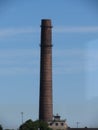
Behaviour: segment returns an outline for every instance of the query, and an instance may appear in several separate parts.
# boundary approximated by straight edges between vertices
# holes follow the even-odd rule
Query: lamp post
[[[23,125],[23,114],[25,113],[21,112],[21,122]]]
[[[76,122],[77,126],[77,129],[80,122]]]

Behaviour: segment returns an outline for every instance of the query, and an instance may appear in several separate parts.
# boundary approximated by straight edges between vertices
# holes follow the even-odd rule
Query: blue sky
[[[0,3],[0,89],[1,87],[0,96],[0,122],[4,128],[18,128],[21,123],[21,112],[24,112],[24,121],[30,118],[34,120],[38,119],[39,93],[39,85],[40,51],[40,29],[41,19],[47,19],[47,18],[52,20],[53,30],[52,29],[53,35],[52,41],[53,45],[53,98],[54,114],[59,113],[63,119],[67,118],[67,124],[71,127],[76,127],[76,121],[80,122],[79,127],[98,127],[97,123],[98,117],[98,85],[97,87],[98,82],[97,78],[98,72],[98,62],[97,64],[98,56],[98,1],[96,0],[31,0],[13,0],[1,0]]]

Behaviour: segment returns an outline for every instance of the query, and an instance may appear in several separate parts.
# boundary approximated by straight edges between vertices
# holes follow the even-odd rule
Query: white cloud
[[[38,58],[39,60],[39,54],[38,50],[30,49],[16,49],[10,50],[12,49],[8,50],[6,49],[4,50],[0,50],[0,76],[3,75],[14,75],[19,74],[17,75],[24,74],[34,74],[34,75],[38,73],[39,62]]]
[[[61,49],[57,50],[54,50],[53,53],[53,57],[66,57],[69,56],[67,57],[76,56],[81,56],[85,55],[86,51],[85,49],[78,49],[72,48],[74,49],[65,49],[59,50]]]
[[[25,56],[23,57],[28,56],[36,56],[34,57],[38,56],[39,52],[40,51],[35,49],[31,48],[33,49],[4,49],[0,50],[0,58],[4,58],[7,57],[5,58],[10,57],[19,57],[17,56],[21,57],[19,56]]]
[[[0,37],[2,38],[15,35],[20,34],[24,34],[27,33],[25,34],[34,33],[38,33],[39,31],[39,29],[30,27],[25,27],[23,28],[8,28],[0,29]]]
[[[98,70],[98,62],[97,64],[98,58],[98,52],[94,50],[90,50],[78,49],[74,49],[74,48],[72,49],[54,50],[53,55],[53,74],[68,74],[77,73],[86,72],[86,73],[90,72],[94,72]],[[0,66],[1,72],[5,74],[6,73],[18,72],[29,72],[31,73],[33,69],[34,72],[39,69],[40,65],[40,55],[39,50],[29,49],[17,49],[11,50],[4,49],[6,50],[0,50]],[[4,70],[5,70],[6,70],[5,73]],[[8,72],[7,70],[8,68]]]
[[[54,25],[53,32],[56,33],[91,33],[98,32],[98,26],[81,26],[79,27],[75,26],[77,27],[71,26],[67,27],[69,26],[61,26],[55,27]],[[37,28],[33,27],[25,27],[21,28],[17,27],[19,28],[1,28],[0,31],[0,38],[2,38],[16,35],[21,34],[26,34],[35,33],[39,33],[40,31],[40,27]]]
[[[28,66],[24,67],[18,67],[20,66],[16,67],[18,66],[14,67],[16,66],[12,67],[0,67],[0,76],[8,76],[12,75],[10,76],[15,75],[22,75],[27,74],[25,75],[29,74],[33,74],[31,75],[33,76],[37,74],[39,74],[38,71],[39,70],[34,67],[30,68],[32,67],[26,67]]]
[[[76,25],[76,27],[72,26],[67,27],[69,26],[60,26],[58,27],[54,27],[53,31],[55,32],[53,33],[93,33],[98,32],[98,26],[81,26],[77,27]]]
[[[85,49],[72,49],[66,50],[68,49],[64,49],[62,50],[55,50],[54,53],[53,60],[54,74],[66,74],[79,73],[83,72],[88,73],[88,72],[92,73],[98,71],[98,51],[96,50],[97,51],[90,49],[91,50]]]
[[[85,67],[85,50],[81,49],[65,49],[61,50],[56,50],[54,51],[53,62],[54,74],[66,74],[79,73],[83,71],[84,71]]]

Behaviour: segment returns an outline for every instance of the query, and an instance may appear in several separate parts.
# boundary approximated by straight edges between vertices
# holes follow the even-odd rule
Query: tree
[[[0,130],[3,130],[2,125],[0,125]]]
[[[28,120],[23,124],[19,127],[19,130],[38,130],[39,127],[40,129],[41,130],[51,130],[53,129],[49,128],[47,123],[46,122],[37,120],[33,122],[31,119],[29,120]]]
[[[20,126],[19,130],[33,130],[33,121],[32,120],[28,120]]]

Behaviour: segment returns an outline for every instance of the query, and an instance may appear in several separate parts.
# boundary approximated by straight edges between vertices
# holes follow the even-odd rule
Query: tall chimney
[[[39,106],[39,120],[42,120],[47,122],[51,120],[52,120],[53,112],[52,95],[52,33],[51,28],[52,30],[51,21],[52,20],[46,19],[42,19],[41,24],[41,46],[40,44],[41,49],[40,66],[40,89]]]

